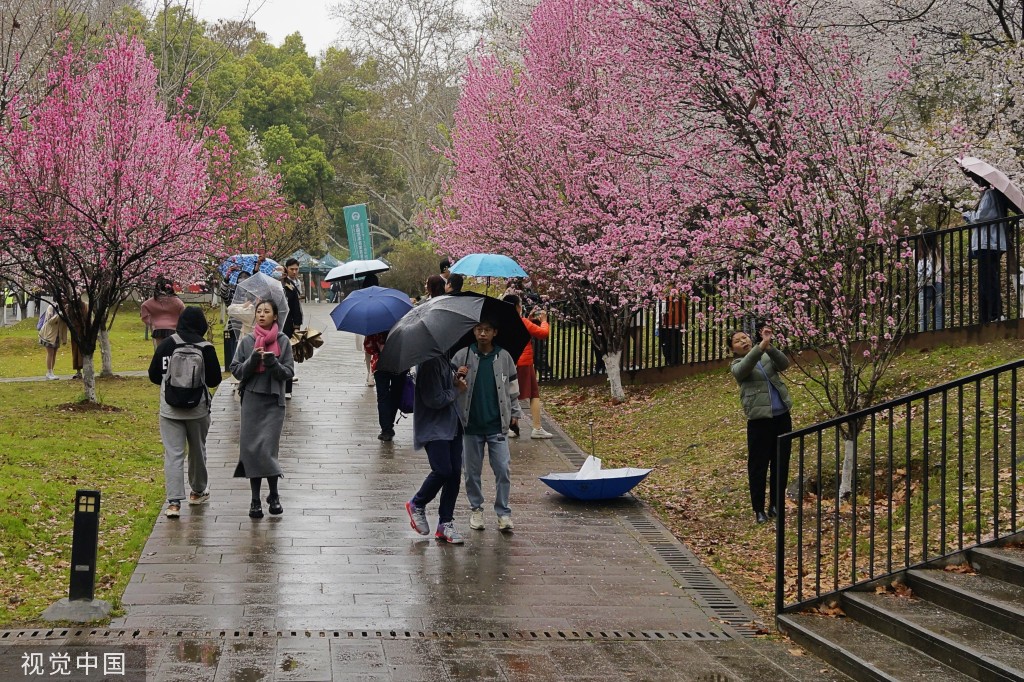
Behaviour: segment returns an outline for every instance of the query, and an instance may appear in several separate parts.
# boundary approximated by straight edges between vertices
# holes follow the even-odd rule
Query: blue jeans
[[[479,509],[483,507],[484,499],[481,487],[482,466],[485,444],[488,451],[490,465],[495,477],[496,490],[495,494],[494,509],[498,516],[510,516],[509,499],[511,485],[509,472],[510,462],[510,451],[505,434],[498,433],[491,435],[481,435],[463,434],[463,441],[465,456],[465,482],[466,492],[472,509]]]
[[[425,447],[431,469],[420,489],[412,499],[413,505],[423,508],[440,493],[439,508],[439,523],[452,522],[461,482],[463,445],[461,436],[457,435],[451,441],[441,440],[426,442]]]
[[[918,332],[926,331],[929,321],[933,323],[930,327],[934,330],[943,330],[944,324],[943,283],[934,283],[936,284],[920,286],[918,293]]]

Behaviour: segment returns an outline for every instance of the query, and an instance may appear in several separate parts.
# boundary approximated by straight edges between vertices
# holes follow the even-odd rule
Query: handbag
[[[404,383],[399,402],[399,410],[404,414],[410,414],[414,411],[415,381],[411,374],[406,373],[404,377]]]

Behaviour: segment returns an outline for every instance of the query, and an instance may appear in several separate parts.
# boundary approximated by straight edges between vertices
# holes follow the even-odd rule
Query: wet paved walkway
[[[300,365],[281,447],[283,516],[251,520],[247,515],[250,494],[246,481],[230,478],[237,459],[238,407],[227,389],[217,394],[208,448],[212,495],[209,505],[183,507],[180,519],[159,518],[123,598],[124,613],[103,630],[38,632],[39,643],[145,645],[149,680],[268,680],[573,680],[594,679],[710,680],[834,678],[836,674],[814,659],[790,655],[780,643],[751,639],[753,614],[629,495],[607,504],[580,504],[557,495],[536,479],[540,474],[577,468],[583,455],[562,433],[553,441],[513,440],[512,499],[515,534],[500,534],[490,513],[485,531],[470,531],[464,494],[455,517],[468,540],[464,546],[449,546],[413,533],[403,506],[428,472],[425,454],[411,449],[411,421],[401,420],[393,444],[378,442],[374,389],[364,385],[363,355],[351,335],[333,331],[326,306],[311,305],[312,325],[325,330],[326,343],[312,360]],[[484,489],[489,504],[494,490],[485,466]],[[22,634],[3,642],[27,645],[34,637]],[[436,502],[427,509],[436,524]]]

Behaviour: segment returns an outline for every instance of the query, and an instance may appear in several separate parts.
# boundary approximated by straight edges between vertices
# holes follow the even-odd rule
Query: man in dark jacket
[[[165,514],[169,519],[180,516],[181,501],[184,497],[184,460],[188,459],[188,476],[190,487],[189,504],[202,504],[209,500],[208,477],[206,462],[206,441],[211,422],[211,397],[208,389],[220,385],[222,376],[220,365],[215,347],[204,339],[208,326],[203,310],[190,305],[180,314],[175,333],[162,341],[156,349],[148,371],[150,381],[161,386],[161,395],[159,412],[161,437],[164,449],[165,488],[168,504]],[[171,406],[167,401],[165,377],[174,351],[181,346],[193,346],[201,349],[204,368],[204,394],[197,406],[189,408]]]
[[[303,323],[303,315],[300,290],[298,278],[299,274],[299,261],[294,258],[289,258],[285,264],[285,275],[282,282],[289,311],[287,317],[280,331],[290,339]],[[287,380],[285,388],[286,392],[285,399],[291,399],[292,395],[293,380]]]

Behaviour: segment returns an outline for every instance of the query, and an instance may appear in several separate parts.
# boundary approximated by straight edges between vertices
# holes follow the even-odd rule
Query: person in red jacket
[[[517,371],[520,390],[519,399],[529,401],[533,429],[531,435],[532,439],[548,439],[554,436],[541,427],[541,405],[536,371],[534,364],[533,344],[529,343],[525,348],[517,361]],[[550,333],[546,311],[535,308],[528,316],[523,316],[522,300],[515,294],[504,295],[503,300],[514,305],[528,331],[533,339],[547,339]],[[513,429],[509,437],[519,436],[518,429]]]

